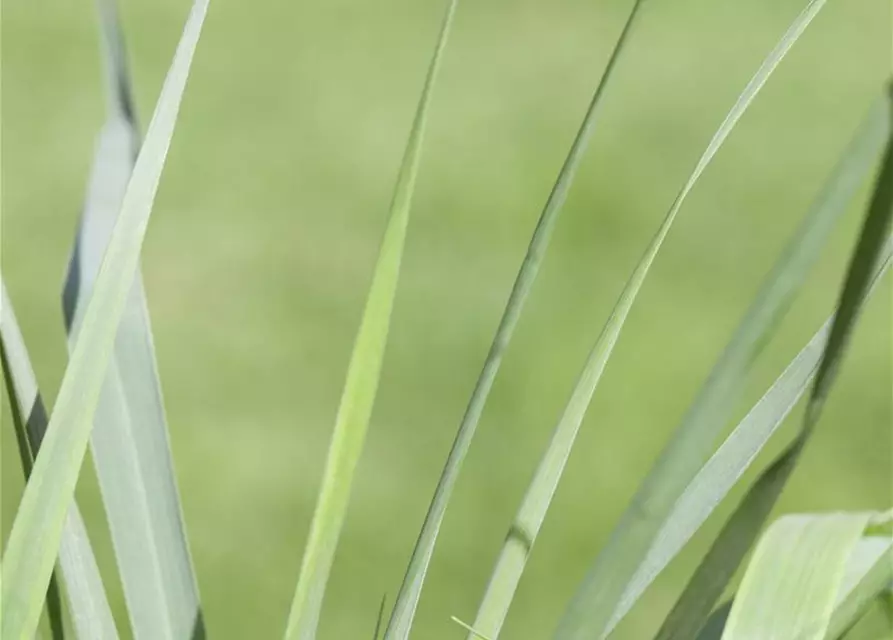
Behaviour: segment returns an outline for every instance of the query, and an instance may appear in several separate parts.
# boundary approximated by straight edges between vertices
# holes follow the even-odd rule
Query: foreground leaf
[[[681,423],[640,488],[573,600],[559,628],[558,637],[564,640],[578,640],[604,636],[616,608],[677,501],[697,475],[736,404],[744,381],[754,359],[785,312],[839,218],[873,164],[887,136],[888,126],[885,106],[879,105],[873,110],[789,246],[775,267]]]
[[[503,623],[524,567],[559,481],[583,417],[631,307],[657,254],[681,207],[693,187],[796,38],[790,33],[799,34],[805,26],[805,21],[787,34],[778,48],[773,51],[746,87],[715,134],[670,208],[661,226],[629,280],[588,359],[524,500],[507,536],[474,624],[475,628],[496,637]],[[632,605],[653,577],[636,574],[608,626],[609,632]],[[638,6],[637,2],[627,25],[627,29]],[[650,565],[655,566],[655,559],[651,559]]]
[[[876,128],[881,140],[889,139],[880,174],[858,242],[852,256],[838,306],[815,378],[805,413],[803,426],[795,439],[756,481],[725,525],[664,624],[658,637],[662,640],[692,637],[708,619],[710,609],[723,592],[762,528],[814,431],[857,319],[873,283],[878,263],[884,264],[890,261],[890,222],[893,213],[893,100],[889,95],[871,114],[867,131]]]
[[[91,448],[134,636],[148,640],[194,638],[204,635],[197,588],[189,552],[173,468],[151,329],[141,274],[137,270],[118,329],[113,358],[109,364],[94,420]],[[71,352],[78,341],[84,312],[123,199],[140,143],[120,29],[113,0],[99,2],[107,76],[108,115],[99,137],[87,198],[70,262],[62,299]]]
[[[721,640],[750,640],[756,638],[767,640],[822,640],[825,636],[844,575],[847,561],[858,543],[871,517],[870,513],[783,517],[772,525],[758,544],[734,601],[723,635]]]
[[[77,505],[72,501],[63,527],[58,562],[68,601],[68,606],[76,637],[83,639],[117,640],[117,632],[91,545]],[[31,474],[34,458],[46,433],[47,417],[28,353],[4,284],[0,279],[0,351],[11,412],[27,481]],[[53,577],[47,597],[53,637],[61,637],[62,616],[57,585]],[[50,593],[54,590],[58,605],[50,606]]]
[[[30,640],[37,627],[41,606],[59,546],[61,535],[89,438],[93,419],[107,365],[112,355],[117,327],[139,263],[139,254],[185,85],[191,61],[207,8],[207,0],[197,0],[188,20],[131,179],[91,297],[85,309],[81,334],[65,373],[48,427],[11,531],[3,561],[0,636],[7,640]]]
[[[421,95],[398,179],[385,233],[350,362],[320,491],[285,634],[288,640],[311,640],[315,637],[324,594],[349,500],[354,473],[361,454],[379,380],[399,274],[414,187],[420,161],[425,126],[433,88],[457,4],[456,0],[450,0]]]
[[[893,539],[887,537],[869,536],[859,540],[848,559],[838,592],[830,624],[825,638],[829,640],[840,638],[858,619],[871,603],[886,587],[893,578]],[[720,640],[724,630],[732,605],[731,601],[724,604],[713,612],[703,630],[697,635],[697,640]]]
[[[462,419],[414,548],[385,633],[385,640],[405,640],[409,635],[425,578],[445,512],[499,368],[537,274],[556,222],[595,126],[597,109],[625,42],[629,29],[625,29],[614,49],[589,105],[582,123],[538,221],[480,374]],[[637,0],[632,12],[639,6]]]

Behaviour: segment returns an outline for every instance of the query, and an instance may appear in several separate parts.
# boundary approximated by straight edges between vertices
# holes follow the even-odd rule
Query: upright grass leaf
[[[562,640],[579,640],[604,636],[619,602],[678,499],[696,476],[736,403],[744,380],[753,360],[786,310],[837,221],[846,212],[846,206],[870,169],[888,134],[889,126],[885,104],[879,104],[872,109],[866,122],[838,165],[810,212],[772,272],[684,418],[645,480],[575,596],[559,627],[558,636]]]
[[[36,420],[29,418],[33,410],[24,402],[19,399],[16,387],[18,386],[13,378],[11,361],[7,354],[5,333],[0,320],[0,359],[2,363],[4,383],[10,403],[10,410],[21,462],[26,483],[30,476],[35,454],[39,448],[40,440],[33,435],[37,429],[28,427]],[[61,598],[59,587],[58,574],[54,571],[50,579],[46,595],[46,611],[53,640],[63,640],[65,636]],[[9,301],[4,286],[2,305],[8,307]],[[45,417],[45,412],[41,403],[38,410]],[[24,363],[19,362],[19,368]],[[63,531],[63,537],[68,532]]]
[[[736,427],[696,476],[676,503],[629,585],[611,620],[609,632],[614,628],[659,573],[663,570],[707,519],[749,467],[806,390],[816,373],[833,320],[833,315],[813,337],[766,393]],[[875,271],[869,296],[893,262],[893,239],[889,239],[880,265]]]
[[[385,613],[386,609],[386,593],[382,598],[379,608],[374,629],[373,636],[373,640],[378,640],[383,626]]]
[[[109,363],[94,420],[91,448],[134,635],[137,639],[179,639],[204,635],[197,588],[186,537],[175,478],[147,308],[141,274],[137,270],[117,332],[113,360]],[[107,81],[108,115],[99,139],[86,203],[71,258],[63,296],[63,308],[72,352],[77,344],[84,312],[121,205],[139,145],[139,139],[120,29],[113,0],[100,0],[99,7]]]
[[[712,159],[783,57],[823,4],[818,2],[810,5],[769,56],[743,91],[712,139],[671,206],[654,238],[630,278],[589,356],[525,497],[507,536],[474,624],[475,628],[496,638],[503,623],[530,552],[557,486],[589,403],[631,307],[662,244],[686,198]],[[638,6],[637,2],[627,24],[628,29]],[[609,630],[617,623],[612,619]]]
[[[416,177],[418,172],[427,117],[433,89],[457,5],[457,0],[450,0],[427,74],[398,177],[387,226],[349,365],[318,499],[285,634],[286,640],[311,640],[315,637],[325,590],[349,500],[354,473],[360,457],[377,390],[400,268]]]
[[[64,584],[75,635],[78,639],[117,640],[117,632],[90,542],[77,505],[73,501],[67,514],[62,533],[59,556],[59,567]],[[2,280],[0,280],[0,353],[13,421],[27,479],[31,473],[34,457],[39,449],[46,430],[47,417],[24,341],[15,316],[13,307]],[[59,636],[57,630],[62,625],[61,608],[55,613],[50,610],[54,638]],[[52,591],[55,578],[49,583]]]
[[[826,636],[830,640],[835,640],[841,637],[854,625],[869,606],[885,589],[893,580],[893,538],[886,536],[869,536],[860,540],[849,558]]]
[[[10,533],[2,565],[2,595],[0,599],[0,636],[7,640],[30,640],[37,627],[41,605],[59,548],[61,535],[91,431],[92,422],[108,363],[112,355],[118,323],[125,309],[126,299],[138,267],[140,250],[196,45],[207,8],[207,0],[197,0],[193,6],[131,179],[90,299],[85,309],[80,336],[63,378],[54,409]]]
[[[662,640],[690,638],[706,623],[711,608],[721,595],[757,536],[787,482],[814,430],[844,354],[848,341],[872,284],[876,265],[889,260],[890,235],[890,221],[893,214],[893,96],[891,91],[874,112],[872,119],[883,125],[878,131],[882,140],[888,140],[880,173],[858,241],[852,256],[838,305],[807,404],[803,424],[796,438],[756,481],[725,525],[676,604],[658,636]]]
[[[856,547],[871,517],[870,513],[841,514],[809,516],[797,515],[782,517],[770,527],[757,546],[734,601],[721,640],[749,640],[755,638],[770,640],[824,640],[849,558]]]
[[[385,634],[385,640],[405,640],[409,634],[425,578],[448,503],[502,360],[537,274],[559,214],[564,203],[596,123],[596,115],[602,96],[629,35],[630,19],[617,42],[588,107],[582,123],[538,221],[483,366],[463,416],[406,570]],[[635,0],[631,14],[637,11],[640,0]]]

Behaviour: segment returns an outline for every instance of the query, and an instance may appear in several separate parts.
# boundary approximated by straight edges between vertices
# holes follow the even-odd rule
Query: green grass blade
[[[824,403],[846,349],[847,343],[873,282],[877,263],[886,264],[890,258],[890,222],[893,212],[893,128],[893,100],[883,100],[874,119],[887,125],[883,130],[883,138],[890,138],[869,208],[847,272],[839,302],[808,401],[802,427],[796,438],[756,482],[727,522],[667,619],[658,637],[662,640],[692,637],[708,618],[710,609],[721,595],[756,538],[795,467],[816,426]]]
[[[721,640],[767,639],[823,640],[828,628],[849,558],[856,547],[871,517],[870,513],[856,514],[835,514],[815,516],[786,516],[775,522],[759,542],[737,593]]]
[[[36,630],[42,601],[58,550],[66,513],[70,505],[86,448],[107,365],[112,355],[118,323],[125,309],[127,295],[138,267],[140,250],[188,75],[189,68],[207,8],[207,0],[197,0],[193,6],[132,176],[91,297],[85,309],[81,334],[65,373],[46,433],[12,527],[2,565],[2,584],[0,636],[9,640],[30,640]]]
[[[379,608],[374,629],[373,636],[373,640],[378,640],[384,623],[384,619],[386,610],[386,599],[387,597],[385,593],[382,598]]]
[[[889,124],[884,103],[873,109],[796,234],[793,241],[778,262],[678,428],[639,490],[575,596],[559,628],[559,639],[572,640],[604,636],[615,609],[675,504],[695,477],[711,452],[714,441],[725,424],[736,402],[745,377],[754,359],[789,305],[837,221],[846,211],[848,203],[871,168],[888,134]]]
[[[77,505],[73,502],[68,511],[62,533],[58,566],[64,583],[75,636],[82,639],[117,640],[117,633],[93,552]],[[47,417],[27,350],[4,284],[0,280],[0,353],[10,407],[26,479],[30,477],[35,454],[39,449],[46,429]],[[47,593],[47,607],[53,638],[63,637],[61,602],[55,571]]]
[[[832,315],[801,351],[767,392],[742,420],[699,472],[676,503],[629,585],[611,620],[609,632],[615,627],[654,579],[670,562],[712,513],[747,469],[804,393],[815,376],[833,320]],[[889,239],[880,264],[874,273],[869,296],[893,263],[893,239]]]
[[[596,123],[596,116],[602,96],[629,35],[629,21],[613,51],[588,107],[582,123],[538,221],[483,366],[462,419],[414,548],[385,633],[385,640],[405,640],[409,634],[438,535],[448,504],[494,381],[547,248],[551,234],[568,193]],[[634,0],[633,13],[637,10],[640,0]]]
[[[658,632],[655,640],[681,640],[697,636],[709,619],[711,610],[722,594],[735,573],[741,561],[753,545],[765,521],[775,504],[780,491],[791,474],[802,451],[803,441],[799,438],[765,470],[751,488],[724,527],[697,569]]]
[[[887,135],[886,146],[882,162],[866,217],[846,275],[838,305],[838,309],[815,381],[804,421],[804,429],[812,428],[817,421],[836,375],[872,280],[872,273],[890,233],[893,216],[893,81],[888,86],[881,116],[886,120]]]
[[[285,634],[286,640],[312,640],[315,636],[326,586],[348,504],[355,469],[360,457],[378,385],[397,285],[414,188],[420,162],[425,127],[433,90],[457,4],[457,0],[450,0],[420,98],[396,185],[388,222],[347,373],[327,462]]]
[[[893,580],[893,539],[888,536],[868,536],[859,541],[848,561],[835,607],[831,617],[826,636],[829,640],[835,640],[841,637],[854,625],[869,606],[885,589]]]
[[[806,12],[807,18],[797,23],[792,36],[784,38],[779,50],[774,51],[746,87],[720,126],[671,206],[657,233],[630,278],[587,361],[546,452],[541,460],[534,479],[507,536],[477,615],[474,627],[492,636],[497,636],[506,616],[530,552],[557,486],[586,410],[630,309],[659,250],[684,202],[694,185],[792,44],[821,6],[817,3]],[[621,605],[627,609],[642,592],[635,593],[636,584],[631,584]],[[620,610],[610,621],[609,632],[626,611]]]
[[[158,379],[150,322],[140,271],[135,276],[117,333],[113,359],[109,364],[95,416],[90,445],[111,534],[133,632],[136,638],[185,638],[203,634],[197,586],[187,543],[173,467],[160,385]],[[108,116],[99,138],[86,204],[78,231],[63,294],[63,307],[69,339],[69,349],[73,351],[79,337],[82,317],[120,209],[139,144],[120,29],[113,1],[103,0],[99,5],[107,72]]]

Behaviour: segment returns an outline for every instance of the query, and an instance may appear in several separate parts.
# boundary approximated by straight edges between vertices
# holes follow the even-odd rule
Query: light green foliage
[[[185,534],[174,475],[160,385],[157,374],[151,330],[141,273],[137,270],[117,332],[113,357],[108,367],[94,421],[91,448],[128,609],[131,627],[136,639],[159,640],[184,638],[200,632],[201,624],[197,588]],[[71,258],[63,298],[69,349],[75,350],[84,312],[121,205],[139,147],[134,102],[118,17],[113,0],[99,2],[106,79],[107,113],[98,141],[84,209]]]
[[[422,589],[449,501],[503,358],[544,257],[553,230],[596,124],[596,117],[602,97],[624,45],[641,0],[635,0],[630,16],[618,40],[590,102],[583,120],[538,221],[514,283],[481,372],[476,382],[439,480],[415,545],[385,633],[385,640],[404,640],[409,637]]]
[[[154,93],[181,17],[179,3],[122,3],[138,92],[133,92],[114,3],[99,0],[107,106],[63,298],[71,359],[60,387],[53,377],[65,348],[52,299],[77,207],[97,110],[92,76],[95,34],[85,8],[52,0],[45,7],[4,6],[4,140],[4,277],[13,289],[49,406],[56,406],[16,521],[20,465],[3,477],[3,536],[14,523],[2,563],[2,638],[33,638],[56,556],[76,640],[117,638],[111,608],[139,640],[201,640],[205,612],[214,637],[345,638],[448,638],[467,631],[469,640],[546,637],[636,478],[747,300],[753,304],[671,443],[606,546],[559,631],[559,638],[652,637],[667,602],[678,593],[678,572],[654,582],[730,493],[813,382],[805,426],[750,488],[659,632],[659,639],[781,638],[847,640],[893,577],[889,524],[864,526],[883,491],[871,478],[889,459],[859,457],[889,415],[889,403],[878,395],[878,317],[860,348],[836,423],[856,426],[830,435],[835,457],[820,459],[792,502],[808,494],[860,514],[782,518],[765,534],[738,596],[712,610],[762,529],[814,428],[863,303],[890,265],[889,217],[893,164],[888,150],[838,308],[719,447],[714,446],[742,398],[765,383],[803,337],[791,330],[828,313],[849,231],[835,226],[863,188],[890,126],[878,108],[797,230],[787,226],[839,150],[881,73],[871,64],[876,7],[832,2],[785,66],[778,65],[826,3],[811,0],[756,72],[682,184],[676,161],[694,151],[799,6],[754,3],[708,6],[627,0],[621,3],[470,3],[458,14],[437,107],[448,114],[427,135],[425,180],[415,188],[431,91],[458,3],[451,0],[414,118],[382,240],[378,214],[406,131],[434,8],[394,0],[344,9],[336,3],[222,3],[205,31],[192,122],[179,133],[149,242],[144,284],[139,264],[145,230],[207,1],[195,5],[140,155],[135,102]],[[48,421],[34,420],[38,385],[4,289],[0,334],[14,427],[1,429],[5,444],[18,434],[26,473]],[[183,496],[204,595],[201,610],[179,503],[144,288],[149,291]],[[607,64],[533,234],[504,310],[506,287],[527,236],[527,224],[573,133],[603,59]],[[497,545],[544,434],[565,401],[564,410],[500,552]],[[380,595],[394,586],[423,507],[429,507],[390,617]],[[568,400],[564,395],[593,323],[614,305]],[[472,391],[431,503],[427,500],[448,445],[441,436]],[[476,619],[469,626],[452,615],[471,610],[494,554],[498,559]],[[785,237],[793,238],[754,301],[752,285]],[[799,304],[764,360],[756,358],[797,295]],[[76,506],[72,498],[89,438],[97,479],[85,468]],[[292,563],[315,504],[297,586]],[[476,384],[474,371],[500,310],[503,314]],[[642,255],[646,242],[673,192],[677,195]],[[745,112],[776,70],[760,107]],[[341,391],[334,433],[324,428]],[[592,440],[579,428],[589,412]],[[94,560],[81,511],[98,550]],[[284,598],[295,589],[287,623]],[[829,243],[828,262],[812,268]]]
[[[32,637],[36,629],[44,596],[58,550],[63,528],[87,445],[107,363],[112,355],[118,322],[125,309],[126,298],[138,266],[140,251],[164,161],[168,150],[192,58],[207,8],[207,0],[198,0],[192,10],[131,179],[90,299],[86,307],[80,336],[67,369],[3,556],[0,635],[6,640],[26,640]]]
[[[893,580],[893,539],[889,536],[869,535],[859,540],[848,561],[825,637],[835,640],[841,637],[856,623],[867,608],[887,589]]]
[[[117,632],[91,544],[78,505],[73,502],[67,512],[61,536],[58,565],[63,579],[68,606],[75,633],[78,638],[94,638],[98,640],[117,640]],[[47,416],[24,341],[5,285],[0,280],[0,355],[2,359],[3,373],[18,443],[22,453],[22,461],[26,476],[30,476],[34,456],[45,434]],[[47,595],[48,612],[52,621],[54,637],[63,623],[60,609],[50,607],[50,598],[54,590],[58,598],[58,588],[53,581]]]
[[[656,234],[632,274],[589,356],[535,475],[506,539],[475,621],[475,628],[496,638],[504,621],[531,549],[541,526],[574,443],[579,427],[634,301],[683,203],[710,162],[784,56],[822,6],[822,2],[814,2],[797,19],[745,88],[714,135],[694,169],[675,199]],[[641,593],[641,589],[623,603],[628,609]],[[617,611],[609,624],[609,631],[625,612]],[[628,29],[638,7],[637,2],[627,25]]]
[[[757,537],[813,434],[866,298],[875,280],[878,264],[882,271],[890,261],[890,223],[893,216],[893,93],[886,93],[873,109],[861,134],[861,143],[868,142],[874,136],[882,148],[886,148],[866,216],[840,295],[840,299],[818,367],[807,404],[802,426],[795,438],[754,483],[722,530],[661,628],[659,640],[683,639],[694,636],[707,621],[711,609],[724,590]],[[870,146],[860,146],[858,136],[853,155],[846,157],[824,194],[833,196],[846,181],[849,171],[860,164],[859,153],[870,152]]]
[[[758,544],[737,593],[721,640],[750,640],[758,638],[765,640],[822,640],[826,634],[845,573],[848,559],[854,551],[872,515],[867,513],[785,516],[772,525]]]
[[[787,249],[770,274],[688,412],[639,489],[574,598],[560,625],[559,638],[572,639],[605,635],[610,620],[641,559],[645,556],[675,504],[706,460],[740,396],[741,389],[754,360],[791,303],[836,223],[847,210],[847,206],[872,166],[887,136],[889,124],[883,104],[875,106],[864,127],[854,141]],[[812,3],[797,21],[807,20]],[[796,32],[796,24],[789,32]]]
[[[348,370],[317,505],[303,559],[285,636],[289,640],[311,640],[315,638],[324,595],[349,500],[354,474],[362,451],[379,381],[404,247],[413,193],[421,157],[423,139],[432,92],[457,4],[457,0],[450,0],[424,85],[400,170],[387,225]]]

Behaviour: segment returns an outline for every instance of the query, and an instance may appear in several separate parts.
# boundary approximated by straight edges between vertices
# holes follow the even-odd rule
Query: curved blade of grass
[[[757,546],[734,601],[721,640],[740,640],[758,638],[769,640],[823,640],[827,631],[845,572],[847,562],[857,545],[871,517],[870,513],[855,514],[836,514],[809,516],[799,515],[783,517],[774,523],[764,535]]]
[[[386,609],[386,599],[388,597],[384,594],[380,603],[373,634],[373,640],[378,640],[383,626],[385,613]]]
[[[450,0],[427,74],[398,177],[387,226],[350,361],[318,499],[285,634],[286,640],[314,640],[326,586],[348,504],[355,469],[360,457],[377,390],[400,268],[415,182],[420,162],[424,133],[431,97],[457,4],[457,0]]]
[[[204,635],[197,586],[191,560],[178,496],[142,278],[137,271],[117,333],[113,359],[109,364],[94,420],[91,448],[134,636],[139,639],[189,638]],[[139,143],[121,34],[113,0],[101,0],[99,4],[107,73],[108,115],[99,140],[86,202],[71,259],[63,295],[63,305],[70,350],[74,350],[81,327],[82,314],[92,289],[127,187]]]
[[[757,536],[787,482],[814,430],[844,354],[851,334],[872,284],[877,264],[888,262],[890,258],[890,222],[893,215],[893,132],[893,98],[892,93],[874,112],[873,120],[884,125],[879,131],[884,139],[889,139],[882,166],[857,245],[854,250],[842,290],[838,306],[818,368],[807,405],[803,425],[796,438],[754,484],[725,525],[665,622],[657,638],[663,640],[693,637],[708,618],[710,610],[721,595]]]
[[[80,639],[117,640],[116,628],[92,548],[76,502],[72,502],[67,513],[61,539],[58,564],[63,579],[75,636]],[[39,448],[46,430],[47,416],[26,347],[4,284],[0,279],[0,351],[11,411],[27,480],[30,476],[35,455]],[[48,607],[54,637],[59,637],[62,621],[61,606],[55,614],[50,610],[48,590]],[[50,591],[54,590],[55,576],[50,582]],[[60,598],[56,587],[56,598]]]
[[[408,637],[441,525],[453,490],[499,368],[537,274],[556,222],[595,126],[597,109],[602,96],[629,35],[629,20],[616,44],[588,107],[582,123],[538,221],[483,366],[462,419],[414,548],[385,632],[384,640],[404,640]],[[639,0],[635,0],[633,15],[639,4]]]
[[[126,298],[138,266],[140,250],[188,75],[189,68],[207,8],[207,0],[197,0],[193,6],[132,176],[92,294],[85,310],[81,334],[64,376],[50,421],[9,537],[2,565],[2,586],[0,636],[9,640],[28,640],[36,630],[42,601],[58,550],[65,517],[71,502],[91,430],[93,414],[97,406],[107,364],[112,354],[118,323],[126,305]]]
[[[671,206],[660,228],[630,278],[588,359],[525,497],[521,507],[510,529],[478,612],[474,627],[496,638],[504,621],[528,557],[557,486],[586,410],[634,300],[680,208],[698,179],[790,47],[820,7],[822,3],[814,3],[788,33],[751,80],[720,126]],[[633,601],[641,594],[628,590],[624,597]],[[608,632],[619,622],[619,617],[610,621]],[[628,608],[632,603],[621,603]]]
[[[888,536],[869,536],[860,540],[849,559],[833,613],[826,634],[826,639],[835,640],[841,637],[855,624],[870,605],[885,589],[893,580],[893,539]]]
[[[789,246],[775,267],[678,428],[640,488],[573,600],[560,625],[558,635],[561,640],[579,640],[604,636],[615,609],[677,500],[696,476],[737,401],[743,381],[754,359],[789,305],[833,228],[873,163],[887,135],[888,125],[885,105],[879,105],[874,108]]]
[[[664,569],[712,513],[747,469],[799,400],[815,376],[833,320],[833,315],[812,338],[765,394],[737,426],[699,472],[676,503],[628,587],[611,620],[608,632],[612,631],[658,574]],[[888,241],[879,267],[874,271],[869,297],[893,262],[893,237]]]

